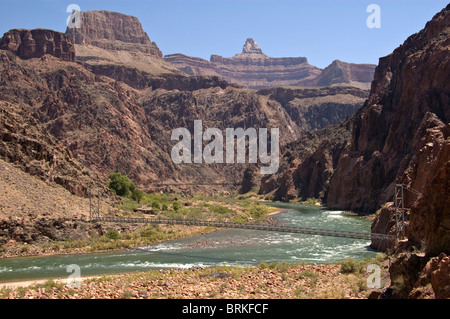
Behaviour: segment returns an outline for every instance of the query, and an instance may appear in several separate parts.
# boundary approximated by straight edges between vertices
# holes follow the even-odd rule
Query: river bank
[[[119,251],[181,238],[185,238],[214,231],[215,228],[207,227],[168,225],[157,225],[151,226],[145,225],[95,224],[89,223],[87,219],[79,220],[53,220],[49,218],[45,222],[45,227],[37,223],[35,227],[30,220],[26,226],[15,223],[11,225],[11,236],[0,248],[0,259],[6,258],[79,254]],[[237,200],[233,198],[214,198],[201,196],[203,197],[183,200],[183,206],[178,212],[170,211],[160,211],[156,216],[163,218],[210,219],[214,220],[219,219],[229,221],[268,223],[274,222],[269,215],[279,213],[284,210],[259,204],[258,199],[246,200]],[[37,240],[32,240],[25,242],[16,238],[23,238],[23,233],[36,231],[36,227],[45,234],[36,235]],[[119,214],[111,211],[113,218],[125,214],[126,217],[143,217],[152,218],[152,216],[147,216],[133,212],[123,211]],[[62,228],[67,234],[65,240],[50,240],[46,235],[50,233],[62,233]],[[252,218],[253,214],[257,218]],[[54,228],[56,223],[58,228]]]
[[[42,281],[36,283],[28,282],[29,286],[24,287],[18,283],[4,284],[0,291],[0,298],[5,299],[145,299],[153,298],[164,299],[178,298],[201,299],[251,299],[255,298],[268,299],[288,299],[299,298],[338,299],[342,298],[353,299],[366,299],[371,291],[367,286],[367,274],[363,272],[356,272],[347,273],[343,272],[341,266],[336,264],[323,264],[323,265],[275,263],[271,264],[262,263],[255,267],[223,267],[158,270],[128,274],[83,278],[78,288],[68,286],[66,280]]]
[[[155,227],[150,225],[166,234],[172,234],[156,240],[146,240],[131,242],[121,245],[116,240],[117,249],[113,246],[102,249],[93,249],[87,240],[83,243],[74,243],[69,241],[58,243],[52,243],[54,248],[55,245],[60,245],[57,251],[52,250],[48,251],[52,247],[47,243],[30,245],[26,244],[16,245],[14,243],[5,245],[5,246],[11,248],[7,251],[0,255],[0,260],[6,258],[46,256],[51,256],[85,254],[94,254],[104,252],[118,252],[129,249],[137,248],[140,246],[160,243],[176,239],[187,238],[199,235],[211,233],[219,229],[210,227],[191,226],[187,227],[178,225],[159,225]],[[270,217],[282,213],[285,209],[280,209],[267,215],[266,217],[260,220],[256,220],[257,223],[277,224],[277,221]],[[15,245],[14,248],[10,245]],[[148,228],[147,226],[141,228]]]

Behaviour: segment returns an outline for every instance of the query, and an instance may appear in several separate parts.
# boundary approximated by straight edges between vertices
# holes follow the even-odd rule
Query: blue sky
[[[120,12],[138,17],[151,40],[155,41],[164,54],[180,53],[208,59],[212,53],[229,57],[241,52],[245,39],[251,36],[267,55],[275,57],[307,57],[310,64],[323,68],[336,59],[348,62],[378,64],[378,58],[389,54],[410,35],[421,30],[434,15],[448,4],[448,0],[283,0],[128,0],[69,0],[20,0],[10,1],[0,0],[2,16],[0,20],[0,35],[13,28],[46,28],[64,32],[66,20],[69,14],[65,11],[69,4],[78,4],[82,11],[95,10],[107,10]],[[367,6],[372,3],[379,5],[381,12],[381,28],[367,28],[366,21],[369,15],[366,11]]]

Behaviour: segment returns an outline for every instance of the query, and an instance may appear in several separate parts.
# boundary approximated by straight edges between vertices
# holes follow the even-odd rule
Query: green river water
[[[369,248],[370,242],[364,240],[263,231],[240,229],[223,229],[208,234],[156,244],[125,251],[91,254],[67,255],[0,259],[0,282],[48,278],[61,278],[69,276],[68,266],[74,264],[79,266],[80,276],[85,276],[142,271],[151,269],[200,267],[227,265],[250,266],[264,262],[268,263],[285,261],[290,263],[307,262],[319,264],[336,262],[348,258],[360,260],[367,256],[374,257],[377,252]],[[362,217],[345,215],[341,212],[313,206],[277,203],[273,206],[285,208],[283,212],[273,216],[285,225],[355,231],[370,232],[371,221]]]

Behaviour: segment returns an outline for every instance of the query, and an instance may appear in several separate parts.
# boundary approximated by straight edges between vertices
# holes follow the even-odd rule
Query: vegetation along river
[[[369,248],[370,242],[364,240],[277,232],[240,229],[223,229],[208,234],[151,245],[126,251],[91,254],[11,258],[0,260],[0,282],[48,278],[65,278],[73,272],[68,272],[68,266],[74,264],[79,266],[80,276],[90,276],[115,273],[142,271],[150,269],[175,268],[189,268],[195,266],[211,266],[228,265],[245,266],[256,265],[262,262],[268,263],[285,261],[292,263],[306,262],[319,264],[336,262],[348,258],[360,260],[366,257],[374,257],[377,252]],[[329,210],[321,207],[292,204],[271,204],[285,209],[282,213],[272,216],[285,225],[355,231],[370,232],[371,221],[363,217],[346,215],[339,211]]]

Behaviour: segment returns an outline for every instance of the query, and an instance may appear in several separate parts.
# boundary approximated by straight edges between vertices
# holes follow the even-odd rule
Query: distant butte
[[[251,53],[258,54],[263,54],[262,50],[252,38],[248,38],[245,43],[243,48],[242,53],[248,53],[253,54]]]
[[[241,53],[229,58],[218,55],[211,55],[210,61],[181,54],[172,54],[164,56],[164,60],[189,75],[213,75],[221,77],[226,81],[240,85],[247,88],[258,89],[279,86],[317,86],[346,85],[369,89],[376,66],[371,64],[353,64],[336,60],[323,70],[308,63],[307,57],[291,57],[275,58],[267,56],[252,38],[247,38]]]

